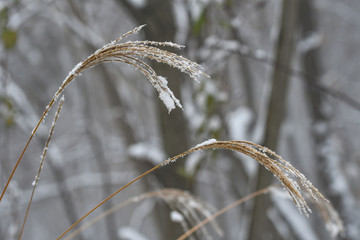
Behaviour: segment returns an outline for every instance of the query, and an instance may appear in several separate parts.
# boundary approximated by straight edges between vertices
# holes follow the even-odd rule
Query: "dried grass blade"
[[[40,177],[40,174],[43,168],[47,152],[52,136],[54,132],[56,122],[58,118],[64,102],[64,96],[63,96],[60,101],[56,112],[52,124],[47,141],[46,141],[42,156],[41,155],[41,160],[39,168],[37,174],[33,183],[33,189],[31,195],[26,212],[23,222],[19,237],[19,240],[21,240],[25,225],[29,212],[37,185]]]
[[[180,154],[168,159],[139,176],[112,194],[88,212],[56,239],[60,239],[80,222],[96,209],[121,191],[148,174],[154,171],[160,167],[176,161],[178,159],[196,151],[210,149],[226,149],[236,151],[251,157],[270,171],[277,177],[288,192],[301,213],[305,213],[306,215],[311,211],[301,193],[302,190],[304,190],[314,197],[318,197],[326,201],[328,201],[306,178],[289,163],[285,164],[281,163],[286,160],[277,159],[277,160],[270,158],[266,153],[268,149],[253,143],[245,141],[223,141],[209,140],[192,148]],[[301,188],[297,183],[298,180],[306,187]],[[269,150],[269,154],[279,156]],[[294,174],[295,179],[291,178],[290,174]],[[289,169],[293,171],[287,172]]]

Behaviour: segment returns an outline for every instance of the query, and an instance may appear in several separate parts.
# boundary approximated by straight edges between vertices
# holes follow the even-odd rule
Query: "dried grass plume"
[[[200,76],[207,76],[201,69],[200,65],[174,53],[158,48],[163,47],[183,48],[183,46],[175,43],[169,42],[143,41],[134,41],[120,42],[127,36],[138,32],[146,25],[142,25],[126,33],[117,39],[97,50],[91,55],[83,61],[77,64],[69,73],[47,106],[36,126],[33,130],[8,180],[0,197],[0,202],[29,144],[51,108],[69,84],[86,69],[91,68],[101,63],[114,62],[118,62],[128,64],[134,67],[145,75],[145,76],[159,93],[159,98],[163,101],[169,112],[176,107],[182,108],[180,101],[175,97],[173,93],[167,85],[167,81],[165,77],[160,76],[153,70],[151,66],[144,61],[145,58],[166,64],[179,70],[187,74],[197,82]]]

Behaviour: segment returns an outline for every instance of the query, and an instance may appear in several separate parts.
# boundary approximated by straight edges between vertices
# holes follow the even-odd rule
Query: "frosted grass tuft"
[[[161,49],[157,46],[166,46],[170,47],[181,48],[182,46],[175,43],[167,42],[145,41],[137,41],[119,42],[129,35],[139,32],[145,25],[142,25],[126,33],[97,50],[83,61],[80,62],[70,71],[61,85],[54,95],[50,102],[46,107],[36,126],[33,130],[17,161],[0,197],[1,201],[18,166],[21,161],[23,156],[31,141],[45,117],[59,97],[72,81],[85,70],[93,67],[101,63],[115,62],[128,64],[134,67],[142,73],[150,82],[157,91],[169,112],[177,106],[182,109],[180,102],[174,95],[164,82],[164,78],[158,76],[152,67],[142,60],[145,58],[166,64],[187,74],[197,82],[200,76],[210,77],[202,71],[200,65],[174,53]]]

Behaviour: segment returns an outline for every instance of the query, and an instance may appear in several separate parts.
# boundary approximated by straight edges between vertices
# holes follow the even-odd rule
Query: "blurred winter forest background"
[[[2,190],[21,151],[47,104],[70,70],[100,47],[137,26],[147,24],[138,34],[128,39],[170,41],[187,46],[176,52],[201,64],[205,73],[212,76],[197,83],[177,70],[158,63],[150,63],[159,74],[166,77],[173,92],[182,102],[184,110],[174,109],[170,115],[148,80],[140,73],[127,65],[114,63],[100,65],[83,73],[65,92],[65,103],[59,118],[22,239],[55,239],[74,222],[108,195],[140,174],[166,159],[210,138],[221,140],[249,140],[273,149],[297,168],[334,204],[344,222],[346,234],[338,239],[360,239],[360,150],[359,146],[360,126],[360,1],[356,0],[136,0],[0,0],[0,185]],[[236,200],[277,181],[253,160],[233,152],[218,150],[198,152],[154,172],[128,188],[92,214],[90,218],[134,196],[165,188],[183,189],[205,203],[200,206],[200,210],[213,212]],[[308,218],[300,214],[286,193],[276,191],[247,202],[219,217],[216,221],[224,235],[219,236],[210,223],[204,227],[214,239],[331,239],[316,209]],[[184,199],[163,199],[159,197],[136,202],[110,215],[79,234],[75,239],[174,239],[183,233],[181,214],[186,213],[192,206],[180,203]],[[0,205],[0,239],[17,239],[30,195],[34,178],[55,110],[53,109],[26,153]],[[204,231],[194,235],[194,239],[210,239]],[[187,223],[191,226],[205,217],[200,214]]]

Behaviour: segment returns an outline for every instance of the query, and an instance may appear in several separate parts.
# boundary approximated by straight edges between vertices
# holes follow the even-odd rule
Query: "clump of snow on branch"
[[[159,95],[159,97],[163,102],[168,110],[169,114],[171,111],[171,110],[175,109],[175,105],[174,101],[171,97],[168,92],[162,91],[161,91]]]
[[[196,148],[208,145],[213,144],[217,142],[217,140],[212,138],[212,139],[207,140],[201,143],[196,145],[194,148]]]
[[[159,97],[163,102],[167,108],[169,113],[170,113],[172,109],[175,109],[175,105],[182,109],[183,109],[182,106],[179,101],[174,95],[173,93],[167,85],[168,82],[167,81],[164,77],[160,76],[158,76],[158,80],[159,79],[161,83],[161,87],[162,87],[159,92]]]

